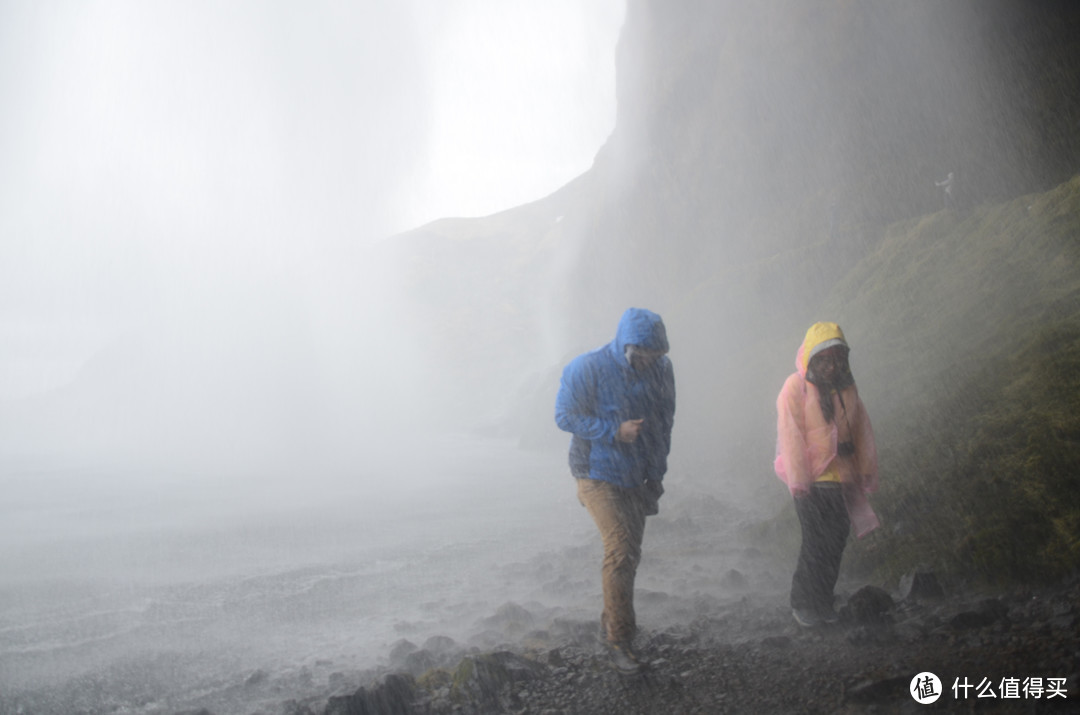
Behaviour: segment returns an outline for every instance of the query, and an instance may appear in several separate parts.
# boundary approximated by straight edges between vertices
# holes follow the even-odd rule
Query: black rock
[[[429,637],[424,643],[422,648],[438,656],[446,655],[454,652],[460,649],[456,641],[451,637],[440,635]]]
[[[480,620],[479,625],[486,628],[496,629],[508,634],[515,634],[519,635],[532,629],[535,619],[534,615],[522,606],[512,602],[507,602],[498,608],[493,616]]]
[[[916,569],[904,575],[900,580],[898,594],[901,601],[913,601],[924,599],[941,598],[945,596],[944,591],[933,572]]]
[[[496,703],[503,691],[516,683],[533,680],[546,668],[506,650],[493,653],[464,658],[454,673],[451,694],[455,699],[490,704]]]
[[[561,666],[565,663],[565,659],[561,650],[557,648],[555,648],[548,651],[546,655],[546,659],[548,664],[553,667]]]
[[[403,661],[402,666],[407,672],[415,676],[419,675],[433,668],[438,667],[441,662],[439,658],[429,651],[425,649],[421,649],[413,652],[406,655]]]
[[[981,601],[977,606],[977,610],[984,613],[992,617],[994,621],[998,621],[1007,617],[1009,608],[1004,602],[996,598],[989,598]]]
[[[405,658],[410,654],[418,650],[417,645],[406,639],[400,639],[394,643],[389,652],[389,658],[391,662],[396,665],[403,663]]]
[[[383,682],[370,688],[361,688],[351,695],[329,698],[323,715],[408,715],[416,695],[416,682],[411,676],[402,674],[392,674],[387,676]]]
[[[864,586],[854,593],[849,599],[847,605],[848,612],[852,621],[857,624],[880,624],[887,621],[888,614],[895,606],[893,599],[887,592],[880,588],[873,586]]]
[[[998,599],[986,599],[979,602],[974,609],[959,612],[949,620],[949,625],[956,629],[962,630],[986,627],[1007,617],[1008,607]]]

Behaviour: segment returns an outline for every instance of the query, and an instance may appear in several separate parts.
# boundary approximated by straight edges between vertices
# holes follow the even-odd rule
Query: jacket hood
[[[838,345],[848,346],[840,326],[833,322],[817,322],[808,329],[803,342],[797,352],[796,361],[796,367],[799,375],[805,378],[809,363],[812,357],[825,349]]]
[[[637,345],[645,349],[658,351],[666,353],[669,349],[665,326],[659,315],[646,309],[636,308],[630,308],[625,311],[620,320],[616,334],[615,345],[619,356],[624,356],[626,345]]]

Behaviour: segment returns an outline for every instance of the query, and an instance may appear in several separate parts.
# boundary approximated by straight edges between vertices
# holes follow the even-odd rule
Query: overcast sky
[[[31,394],[68,381],[85,359],[116,334],[198,294],[236,286],[327,256],[353,242],[381,238],[444,216],[482,216],[545,196],[585,170],[614,125],[614,51],[624,12],[622,0],[369,0],[365,2],[0,1],[0,399]]]

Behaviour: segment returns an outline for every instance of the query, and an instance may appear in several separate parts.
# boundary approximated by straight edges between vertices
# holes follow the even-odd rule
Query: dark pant
[[[801,524],[802,542],[797,565],[792,582],[791,605],[794,609],[818,611],[831,611],[833,607],[833,592],[839,573],[843,553],[850,529],[850,523],[841,488],[837,484],[825,486],[814,485],[807,496],[795,499],[796,510]]]

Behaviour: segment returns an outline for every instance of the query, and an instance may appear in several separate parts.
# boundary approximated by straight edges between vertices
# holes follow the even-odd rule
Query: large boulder
[[[899,584],[898,594],[900,601],[915,601],[926,599],[940,598],[945,595],[942,587],[933,572],[921,569],[915,569],[901,577]]]
[[[482,703],[494,708],[514,683],[536,679],[545,668],[543,665],[526,659],[509,651],[500,651],[492,653],[467,657],[461,661],[453,676],[451,688],[451,698],[458,703]]]
[[[416,695],[416,682],[411,676],[403,674],[390,674],[380,683],[368,688],[361,688],[351,695],[330,698],[324,711],[324,715],[408,715]]]

